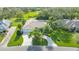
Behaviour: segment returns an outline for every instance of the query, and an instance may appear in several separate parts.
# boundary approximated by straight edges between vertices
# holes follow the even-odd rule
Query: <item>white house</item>
[[[2,19],[4,20],[0,21],[0,32],[4,32],[3,31],[8,29],[11,23],[12,22],[6,19]]]

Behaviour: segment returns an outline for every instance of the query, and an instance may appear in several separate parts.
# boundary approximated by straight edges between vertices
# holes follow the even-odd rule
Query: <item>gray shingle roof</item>
[[[34,20],[30,22],[28,23],[30,24],[26,24],[22,27],[24,28],[29,29],[34,29],[35,27],[40,28],[46,25],[46,22],[43,20]],[[27,23],[27,22],[26,21],[26,23]]]
[[[61,26],[68,27],[66,28],[70,28],[74,27],[79,28],[79,20],[77,19],[78,20],[73,19],[73,20],[64,19],[63,22],[61,19]]]
[[[4,20],[0,21],[0,32],[5,31],[3,30],[8,30],[6,29],[10,26],[11,22],[8,20]]]

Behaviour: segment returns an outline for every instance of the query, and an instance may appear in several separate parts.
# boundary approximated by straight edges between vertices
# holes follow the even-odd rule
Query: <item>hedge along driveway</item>
[[[17,35],[17,28],[16,30],[11,38],[11,39],[8,44],[8,46],[19,46],[23,43],[23,39],[22,35]]]

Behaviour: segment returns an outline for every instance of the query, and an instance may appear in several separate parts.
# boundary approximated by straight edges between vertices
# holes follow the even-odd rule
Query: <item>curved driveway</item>
[[[57,43],[56,45],[51,38],[47,36],[44,36],[44,37],[48,42],[48,46],[50,46],[57,47]]]

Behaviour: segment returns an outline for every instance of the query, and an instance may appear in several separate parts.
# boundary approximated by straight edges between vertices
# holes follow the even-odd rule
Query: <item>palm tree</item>
[[[36,39],[41,39],[42,37],[42,33],[38,30],[40,29],[36,28],[31,32],[29,34],[29,38],[32,37]]]

